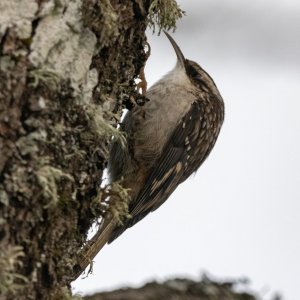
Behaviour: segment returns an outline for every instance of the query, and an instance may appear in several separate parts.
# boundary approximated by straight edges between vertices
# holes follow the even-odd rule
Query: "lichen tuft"
[[[16,269],[22,267],[22,262],[21,260],[25,255],[22,247],[18,246],[9,246],[6,248],[0,246],[0,296],[4,297],[8,295],[13,295],[21,289],[23,289],[28,281],[26,277],[18,273]]]
[[[179,6],[175,0],[153,0],[150,5],[149,10],[148,19],[150,28],[153,28],[153,32],[155,32],[156,27],[154,26],[158,25],[159,29],[158,34],[160,34],[161,30],[165,30],[176,29],[176,23],[185,13]]]
[[[94,138],[102,140],[105,139],[109,139],[113,136],[116,140],[118,140],[123,147],[125,147],[126,143],[126,139],[123,133],[119,130],[113,126],[106,120],[103,117],[103,111],[101,107],[97,105],[91,104],[86,106],[85,105],[85,110],[86,116],[88,120],[90,129],[89,132],[90,133],[94,135]]]
[[[48,165],[41,167],[37,172],[37,181],[41,187],[44,198],[49,200],[49,203],[43,208],[47,208],[51,206],[55,206],[58,202],[60,199],[58,191],[58,184],[62,179],[72,182],[74,182],[74,178],[69,174],[65,173],[61,170]]]

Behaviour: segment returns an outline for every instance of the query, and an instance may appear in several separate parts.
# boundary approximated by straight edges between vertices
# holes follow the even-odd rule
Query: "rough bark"
[[[138,97],[134,81],[145,62],[145,30],[149,20],[149,10],[156,19],[160,13],[157,1],[143,0],[25,0],[1,0],[0,5],[0,299],[68,299],[68,288],[79,251],[86,242],[87,232],[91,225],[102,213],[101,202],[105,193],[99,187],[107,159],[109,142],[112,136],[122,138],[115,128],[123,106],[133,104]],[[162,26],[171,27],[177,17],[175,13],[173,19]],[[175,0],[168,0],[172,5],[174,12],[178,12]]]
[[[85,300],[116,300],[120,299],[125,300],[154,300],[158,299],[179,300],[255,300],[259,300],[258,296],[248,292],[237,291],[235,286],[240,286],[246,284],[243,282],[230,282],[232,281],[220,282],[214,281],[205,276],[199,282],[187,279],[174,279],[166,281],[162,283],[152,282],[146,284],[140,288],[125,288],[109,292],[104,292],[84,297]],[[279,296],[275,299],[279,300]]]

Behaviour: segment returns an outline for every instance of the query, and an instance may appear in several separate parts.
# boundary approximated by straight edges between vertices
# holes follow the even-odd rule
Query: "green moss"
[[[59,85],[60,79],[59,77],[54,71],[42,69],[34,69],[29,72],[29,76],[33,81],[29,85],[35,88],[42,82],[48,87],[52,90],[56,90]]]
[[[176,1],[177,0],[153,0],[150,5],[149,10],[148,18],[149,22],[149,26],[153,28],[153,33],[155,30],[155,26],[158,25],[159,29],[158,35],[159,33],[160,35],[161,30],[166,30],[175,29],[177,20],[181,18],[185,13],[179,6]]]
[[[92,203],[92,209],[94,209],[95,216],[100,206],[103,215],[108,212],[112,215],[114,220],[121,226],[125,220],[131,217],[128,212],[128,205],[130,200],[129,189],[125,189],[122,185],[122,181],[118,182],[114,182],[105,186],[104,188],[101,188],[97,196]]]
[[[109,0],[102,0],[101,3],[101,7],[103,19],[103,28],[105,28],[105,30],[101,30],[101,40],[104,46],[105,45],[106,45],[111,42],[109,41],[113,38],[117,37],[119,32],[118,29],[118,15],[114,10]]]
[[[131,217],[128,212],[128,205],[131,198],[130,199],[129,193],[129,189],[124,189],[122,185],[118,182],[115,182],[110,185],[110,195],[115,197],[111,197],[112,200],[110,201],[109,210],[119,225],[122,225],[124,220],[125,220]]]

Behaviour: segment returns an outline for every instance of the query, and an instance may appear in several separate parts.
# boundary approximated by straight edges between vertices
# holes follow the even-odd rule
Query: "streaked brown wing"
[[[143,188],[136,199],[131,202],[129,206],[129,212],[132,218],[125,222],[123,226],[118,227],[115,229],[109,242],[111,242],[127,229],[135,224],[143,218],[150,212],[155,210],[166,201],[169,196],[171,195],[178,185],[197,169],[187,168],[189,162],[189,158],[193,156],[194,147],[188,143],[190,143],[189,138],[197,139],[201,133],[200,131],[202,126],[204,112],[200,101],[197,101],[192,104],[190,109],[186,115],[181,119],[165,147],[160,158],[155,165]],[[198,123],[198,127],[194,125]]]

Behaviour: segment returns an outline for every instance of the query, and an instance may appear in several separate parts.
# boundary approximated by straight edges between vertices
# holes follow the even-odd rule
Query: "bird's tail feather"
[[[80,255],[80,257],[77,264],[74,269],[74,280],[78,278],[80,275],[92,261],[97,254],[104,246],[108,241],[110,238],[111,234],[114,229],[116,225],[114,221],[112,220],[108,220],[101,224],[97,232],[93,237],[88,243]]]

